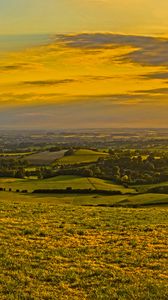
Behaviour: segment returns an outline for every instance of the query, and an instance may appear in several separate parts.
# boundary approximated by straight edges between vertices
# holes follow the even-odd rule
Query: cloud
[[[35,86],[50,86],[55,85],[68,84],[72,83],[79,82],[79,80],[73,79],[64,79],[56,80],[52,79],[54,80],[43,80],[29,81],[25,81],[21,82],[21,84]]]
[[[18,83],[21,84],[31,86],[55,86],[65,84],[77,83],[89,81],[103,81],[110,80],[116,78],[113,76],[109,76],[103,75],[105,76],[93,75],[84,75],[79,77],[75,79],[70,78],[60,79],[41,80],[29,81],[22,81]]]
[[[151,120],[156,119],[159,125],[159,120],[165,124],[168,101],[168,88],[164,80],[168,81],[168,70],[167,66],[168,58],[168,47],[166,39],[150,37],[104,33],[88,33],[73,35],[57,35],[47,44],[8,54],[1,59],[0,71],[7,72],[1,77],[0,108],[0,124],[10,124],[18,126],[41,126],[45,124],[49,127],[69,127],[108,126],[123,124],[136,124],[136,119],[148,126],[148,115]]]
[[[167,95],[168,97],[168,88],[157,88],[155,89],[151,89],[143,90],[139,90],[135,91],[135,93],[142,94],[158,94]]]
[[[119,61],[126,62],[130,62],[142,65],[151,66],[168,66],[168,39],[164,38],[152,37],[147,36],[127,35],[108,33],[81,33],[83,34],[65,35],[57,35],[55,38],[56,43],[60,43],[62,46],[70,48],[75,48],[83,50],[106,49],[113,49],[121,47],[131,47],[132,49],[128,54],[120,55],[115,58]]]
[[[5,106],[9,106],[13,107],[21,105],[21,106],[24,105],[27,107],[33,105],[37,105],[37,102],[39,106],[44,104],[45,103],[49,103],[47,104],[54,103],[52,102],[58,103],[62,101],[62,98],[66,99],[66,94],[62,93],[55,93],[57,92],[49,93],[42,93],[24,92],[20,93],[14,92],[10,92],[6,93],[1,93],[0,96],[0,104],[1,104],[0,108],[4,109]]]
[[[32,68],[31,69],[35,67],[35,64],[25,63],[15,63],[17,64],[13,64],[1,65],[0,67],[0,71],[12,71],[21,70],[27,68],[25,69],[29,68],[28,69]]]
[[[86,80],[91,81],[89,80],[93,81],[91,80],[96,81],[103,81],[110,80],[115,78],[115,76],[111,76],[103,75],[105,76],[101,75],[103,76],[99,75],[86,75],[82,77],[85,81]]]
[[[149,80],[154,79],[163,80],[167,80],[168,78],[168,71],[157,71],[159,72],[155,72],[142,75],[139,76],[140,78],[149,79]]]
[[[120,107],[121,106],[125,107],[128,106],[136,106],[139,110],[139,105],[144,104],[158,105],[168,103],[168,88],[158,88],[156,89],[144,89],[138,90],[122,93],[112,93],[78,94],[58,93],[54,92],[50,93],[47,91],[46,93],[36,92],[22,92],[18,93],[14,92],[2,93],[0,94],[0,98],[1,108],[9,105],[12,107],[25,105],[23,106],[28,107],[32,105],[36,106],[38,103],[39,107],[47,104],[50,106],[55,104],[60,106],[61,104],[64,106],[74,105],[81,106],[82,111],[82,105],[91,105],[100,106],[100,113],[103,107],[108,107],[110,108],[116,106]]]

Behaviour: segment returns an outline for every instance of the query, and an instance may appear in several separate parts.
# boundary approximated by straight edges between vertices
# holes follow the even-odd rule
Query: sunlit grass
[[[123,186],[115,184],[112,181],[108,180],[104,180],[95,178],[91,178],[75,176],[58,176],[47,179],[42,179],[36,180],[32,179],[22,179],[0,178],[0,187],[8,189],[10,188],[15,191],[17,189],[26,189],[30,192],[34,190],[35,189],[66,189],[67,187],[71,187],[74,189],[95,189],[110,190],[114,190],[114,191],[118,190],[124,193],[129,192],[135,192],[134,188],[130,189],[124,188]]]
[[[99,158],[103,157],[102,158],[108,157],[108,153],[100,152],[87,149],[82,149],[75,151],[75,153],[74,154],[69,156],[65,156],[59,159],[58,162],[60,164],[66,165],[69,164],[76,164],[83,163],[96,162]]]
[[[79,205],[79,196],[77,205],[67,204],[63,197],[59,201],[54,197],[33,197],[10,193],[2,193],[0,200],[0,243],[0,299],[4,300],[13,299],[119,299],[154,299],[166,300],[168,296],[166,286],[168,277],[167,268],[167,244],[166,239],[167,233],[167,209],[159,207],[134,209],[124,208],[84,207]]]

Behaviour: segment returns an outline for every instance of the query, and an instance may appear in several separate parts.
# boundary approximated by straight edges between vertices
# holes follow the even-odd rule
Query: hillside
[[[76,164],[85,163],[96,162],[99,158],[103,157],[104,158],[109,156],[109,154],[104,152],[100,152],[92,150],[86,149],[79,149],[74,152],[74,154],[67,156],[65,156],[61,158],[56,162],[59,164],[66,165],[73,164],[71,165]]]
[[[2,188],[11,189],[14,191],[17,189],[21,190],[25,190],[25,189],[31,192],[36,189],[66,189],[67,187],[71,187],[74,189],[90,189],[97,190],[95,189],[105,190],[120,191],[123,193],[134,193],[135,191],[134,189],[124,188],[123,186],[112,183],[111,181],[94,178],[90,178],[73,176],[57,176],[52,178],[46,179],[23,179],[5,178],[7,179],[0,178],[0,187]]]

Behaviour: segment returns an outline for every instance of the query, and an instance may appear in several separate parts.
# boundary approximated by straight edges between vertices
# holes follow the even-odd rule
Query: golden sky
[[[7,0],[0,2],[0,119],[0,126],[17,128],[21,126],[28,128],[46,128],[95,127],[167,127],[168,85],[168,1],[145,0],[87,0],[83,1],[77,0],[48,1],[30,0]]]

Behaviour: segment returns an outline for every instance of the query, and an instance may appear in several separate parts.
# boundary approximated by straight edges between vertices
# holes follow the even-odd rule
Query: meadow
[[[67,156],[65,156],[59,159],[56,163],[64,165],[70,165],[84,163],[88,163],[95,162],[100,158],[105,158],[109,156],[109,154],[105,152],[91,150],[89,149],[78,149],[80,150],[76,150],[73,155]]]
[[[22,157],[30,155],[33,155],[33,152],[14,152],[12,153],[0,153],[0,157],[5,157],[3,158],[7,157],[6,158],[8,157],[13,158],[17,157],[15,158]]]
[[[105,197],[96,195],[88,196],[73,195],[69,196],[58,196],[36,195],[4,192],[0,192],[0,300],[17,300],[21,299],[34,300],[53,299],[63,300],[86,299],[139,300],[164,300],[168,299],[167,281],[168,277],[167,266],[167,243],[166,238],[168,231],[167,206],[158,205],[147,207],[134,208],[122,207],[101,207],[97,204],[109,204],[124,200],[126,195]],[[135,195],[131,197],[138,202],[143,202],[143,195]],[[146,200],[154,201],[154,195],[146,195]]]
[[[0,187],[8,189],[10,188],[14,191],[17,189],[22,190],[26,189],[30,192],[31,192],[35,189],[60,189],[66,189],[67,187],[71,187],[74,189],[91,189],[95,190],[98,189],[107,190],[120,191],[123,193],[133,193],[136,191],[132,188],[126,188],[121,185],[114,184],[112,181],[108,180],[104,180],[96,178],[81,177],[75,176],[56,176],[56,177],[45,179],[28,179],[6,178],[0,178]]]
[[[132,186],[133,189],[133,187],[135,188],[139,191],[137,192],[145,193],[152,188],[157,187],[168,186],[168,181],[159,183],[152,184],[148,184],[136,185]]]

